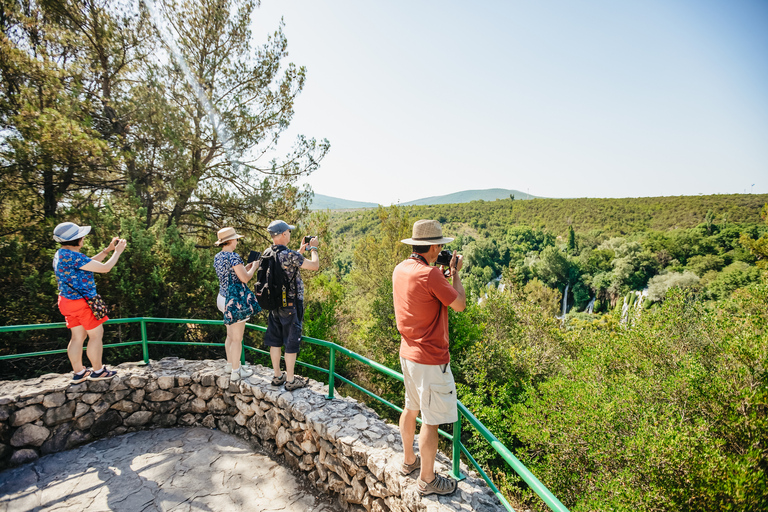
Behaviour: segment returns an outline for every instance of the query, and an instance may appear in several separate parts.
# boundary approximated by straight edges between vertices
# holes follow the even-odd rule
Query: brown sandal
[[[294,380],[290,382],[285,382],[285,390],[291,391],[307,386],[307,380],[302,378],[298,376],[294,376]]]
[[[401,464],[400,472],[403,476],[407,476],[411,474],[414,470],[420,469],[421,465],[421,460],[419,455],[417,453],[414,463],[410,464],[406,464],[403,460],[402,466]]]
[[[278,387],[285,383],[286,379],[286,372],[282,372],[281,376],[279,377],[273,377],[272,382],[271,380],[271,385],[274,386]]]
[[[457,487],[457,481],[437,474],[436,473],[435,478],[432,482],[428,483],[425,482],[419,478],[417,480],[418,493],[423,496],[432,494],[445,495],[453,493]]]

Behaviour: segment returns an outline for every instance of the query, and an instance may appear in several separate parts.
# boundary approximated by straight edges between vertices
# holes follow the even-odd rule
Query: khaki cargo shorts
[[[449,364],[443,365],[424,365],[400,358],[405,387],[405,409],[414,410],[420,410],[423,423],[429,425],[452,424],[458,420],[456,387]]]

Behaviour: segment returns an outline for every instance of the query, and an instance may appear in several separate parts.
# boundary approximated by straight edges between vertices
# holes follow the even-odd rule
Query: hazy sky
[[[297,133],[331,141],[331,151],[319,170],[306,180],[317,193],[353,200],[389,204],[468,189],[507,188],[547,197],[632,197],[755,192],[768,193],[768,0],[523,1],[263,0],[254,18],[254,38],[262,43],[284,18],[291,62],[308,67],[307,85],[297,102],[294,122],[284,141],[292,141]]]

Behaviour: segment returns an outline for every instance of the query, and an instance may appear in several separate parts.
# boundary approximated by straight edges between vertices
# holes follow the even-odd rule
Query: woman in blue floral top
[[[218,240],[214,244],[223,248],[214,258],[214,267],[218,277],[220,286],[217,298],[217,307],[225,316],[225,323],[227,331],[227,337],[225,343],[225,350],[227,361],[226,369],[230,372],[230,381],[235,382],[254,374],[250,368],[240,363],[246,319],[236,322],[232,320],[227,322],[226,300],[228,284],[237,278],[243,283],[248,283],[255,273],[258,267],[258,262],[251,262],[245,267],[240,256],[234,252],[242,235],[237,234],[233,227],[225,227],[218,231]]]
[[[87,380],[103,380],[112,378],[117,372],[107,369],[102,362],[103,343],[103,323],[108,319],[107,315],[97,320],[86,300],[97,295],[93,273],[107,273],[114,267],[127,244],[125,239],[113,238],[108,247],[91,258],[81,253],[84,237],[90,232],[91,226],[81,227],[71,222],[65,222],[56,226],[53,233],[54,240],[60,243],[61,247],[55,254],[53,263],[59,291],[58,306],[66,321],[66,325],[71,331],[71,338],[67,351],[74,373],[72,383],[76,384]],[[90,362],[96,370],[86,368],[82,363],[83,344],[88,337],[87,355]],[[110,251],[115,251],[106,263],[101,263]]]

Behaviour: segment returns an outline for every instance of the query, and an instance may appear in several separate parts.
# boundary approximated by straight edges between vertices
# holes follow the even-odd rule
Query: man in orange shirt
[[[451,424],[458,420],[456,389],[450,366],[448,331],[448,306],[459,312],[465,310],[466,298],[458,271],[462,268],[462,257],[454,251],[449,266],[451,283],[440,268],[433,266],[444,245],[454,240],[442,236],[442,226],[435,220],[418,220],[413,227],[412,238],[400,241],[413,247],[413,252],[409,258],[397,265],[393,273],[393,295],[396,321],[401,337],[400,355],[406,393],[404,410],[399,422],[405,457],[400,473],[407,475],[420,468],[417,484],[420,495],[437,494],[449,494],[455,491],[457,484],[455,480],[433,473],[438,444],[438,425]],[[422,415],[422,425],[419,435],[419,456],[414,453],[413,444],[419,410]]]

